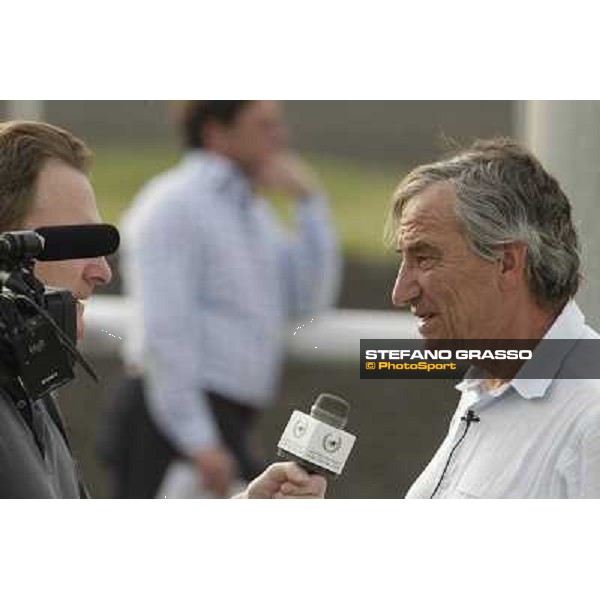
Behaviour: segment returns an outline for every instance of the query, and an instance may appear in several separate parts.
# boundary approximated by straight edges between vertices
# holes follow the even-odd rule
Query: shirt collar
[[[183,167],[202,172],[203,176],[213,180],[219,192],[241,204],[247,204],[254,196],[250,182],[247,177],[234,161],[220,154],[202,149],[187,150],[182,160]]]
[[[554,347],[558,350],[551,358],[551,362],[544,365],[544,371],[553,376],[545,379],[528,379],[527,374],[530,369],[535,368],[536,355],[534,351],[532,359],[524,364],[513,380],[499,389],[500,393],[510,385],[523,397],[528,399],[543,396],[570,350],[577,340],[583,336],[585,331],[585,317],[575,302],[571,299],[562,310],[544,336],[543,340],[558,339],[572,340],[572,344],[559,344]],[[465,378],[454,387],[461,392],[479,388],[484,380],[476,378],[477,372],[475,367],[471,367],[467,372]],[[543,360],[548,361],[547,353]]]

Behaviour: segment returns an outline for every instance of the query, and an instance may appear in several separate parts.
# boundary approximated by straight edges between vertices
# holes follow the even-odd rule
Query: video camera
[[[104,256],[115,251],[119,243],[118,231],[112,225],[77,225],[41,228],[35,231],[8,232],[0,235],[0,381],[17,381],[30,398],[36,399],[64,385],[74,378],[74,365],[77,360],[95,381],[99,381],[93,369],[76,348],[76,300],[69,290],[47,287],[33,275],[35,260],[64,260]]]

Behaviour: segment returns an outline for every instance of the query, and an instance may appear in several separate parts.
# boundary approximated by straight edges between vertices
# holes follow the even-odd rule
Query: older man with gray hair
[[[474,364],[457,387],[462,396],[446,437],[433,458],[409,490],[407,498],[600,498],[600,380],[572,378],[583,348],[594,347],[600,336],[586,324],[582,313],[573,300],[580,281],[579,245],[568,199],[557,182],[530,152],[508,139],[480,141],[449,159],[418,167],[404,178],[395,193],[392,211],[393,236],[402,259],[391,297],[395,306],[408,306],[417,319],[420,335],[432,344],[437,340],[564,340],[553,348],[561,353],[546,364],[536,351],[527,366],[538,368],[536,379],[519,370],[510,377],[494,377]],[[276,496],[301,494],[303,485],[284,482],[278,487]],[[249,489],[249,495],[264,489],[262,476]],[[316,481],[305,482],[318,492]]]

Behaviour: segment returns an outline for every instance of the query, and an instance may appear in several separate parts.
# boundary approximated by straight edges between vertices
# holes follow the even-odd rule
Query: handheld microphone
[[[310,473],[336,478],[341,473],[356,439],[354,435],[343,430],[348,420],[349,404],[344,399],[329,393],[324,393],[319,395],[312,407],[309,416],[295,409],[278,443],[278,456],[294,461]]]
[[[42,250],[35,258],[40,261],[53,261],[100,257],[112,254],[118,249],[120,241],[119,231],[113,226],[108,224],[87,224],[83,225],[72,225],[43,227],[36,229],[35,233],[42,237],[44,241]]]

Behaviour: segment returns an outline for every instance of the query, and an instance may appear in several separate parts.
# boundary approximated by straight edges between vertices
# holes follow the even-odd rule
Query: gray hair
[[[469,148],[446,160],[418,167],[404,178],[394,194],[389,224],[396,233],[405,206],[411,198],[432,184],[446,182],[453,184],[457,200],[455,208],[457,217],[472,250],[484,260],[495,260],[502,244],[518,242],[525,244],[527,249],[526,277],[531,293],[541,307],[556,309],[562,307],[577,291],[581,279],[578,237],[571,216],[571,205],[556,179],[546,172],[540,163],[529,151],[507,138],[478,141]]]

